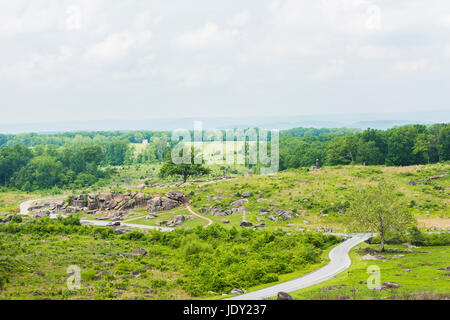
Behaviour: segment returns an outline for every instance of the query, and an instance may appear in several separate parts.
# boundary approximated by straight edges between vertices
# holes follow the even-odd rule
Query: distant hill
[[[248,116],[236,117],[187,118],[167,118],[143,120],[103,120],[81,121],[65,121],[53,123],[9,124],[0,124],[0,133],[8,133],[12,134],[33,132],[38,133],[49,133],[83,131],[133,131],[137,130],[168,131],[179,129],[193,129],[193,121],[202,121],[204,129],[218,129],[239,128],[258,127],[268,129],[278,129],[283,130],[300,127],[307,128],[350,128],[365,129],[369,128],[380,129],[386,129],[397,126],[409,124],[428,124],[450,122],[450,111],[431,111],[428,112],[394,113],[350,114],[308,115],[300,116],[262,116],[252,117]]]

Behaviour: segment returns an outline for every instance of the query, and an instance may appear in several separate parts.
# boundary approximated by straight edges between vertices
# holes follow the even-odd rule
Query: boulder
[[[150,212],[156,212],[172,210],[173,209],[180,206],[182,203],[179,202],[172,199],[167,198],[163,197],[158,197],[152,199],[147,202],[147,211]]]
[[[225,224],[229,224],[231,222],[229,220],[223,219],[220,221]]]
[[[242,197],[247,198],[251,197],[252,195],[252,193],[250,192],[244,192],[243,194],[242,192]]]
[[[387,258],[381,255],[377,255],[373,256],[369,254],[362,256],[361,259],[362,260],[380,260],[385,259]]]
[[[69,206],[65,209],[65,213],[66,213],[70,214],[79,212],[81,210],[77,207],[71,206]]]
[[[241,227],[251,227],[254,225],[250,222],[246,221],[242,221],[240,224]]]
[[[246,293],[246,290],[234,288],[230,293],[233,295],[240,295]]]
[[[277,300],[295,300],[292,297],[292,296],[285,292],[278,292],[277,296]]]
[[[383,288],[386,289],[397,289],[401,287],[400,285],[394,282],[384,282],[382,285],[382,290]]]
[[[243,207],[238,207],[240,208],[233,208],[231,214],[234,215],[242,213],[243,213],[247,210]]]
[[[231,206],[236,207],[240,207],[244,205],[249,202],[247,199],[240,199],[242,200],[238,200],[231,203]]]
[[[272,216],[268,216],[268,219],[274,221],[278,221],[278,218],[274,216],[270,215]]]
[[[210,215],[212,216],[223,217],[229,215],[229,214],[225,213],[227,212],[222,211],[218,208],[213,208],[211,211]]]
[[[135,207],[140,208],[142,208],[146,206],[147,204],[147,202],[150,198],[151,197],[143,193],[139,193],[134,196]]]
[[[146,219],[153,219],[158,218],[158,215],[154,214],[151,214],[147,216],[146,215]]]
[[[273,210],[277,213],[282,220],[288,220],[292,218],[291,213],[291,211],[290,210],[278,209]]]
[[[175,226],[182,225],[186,219],[184,215],[177,215],[179,216],[175,216],[172,221]]]
[[[167,198],[180,202],[182,202],[186,199],[184,197],[184,193],[180,191],[176,190],[171,190],[167,192]]]
[[[267,225],[264,223],[260,223],[256,225],[255,226],[255,227],[260,228],[260,227],[264,227]]]

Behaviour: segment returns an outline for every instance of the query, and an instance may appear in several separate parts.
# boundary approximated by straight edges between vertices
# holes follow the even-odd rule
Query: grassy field
[[[226,210],[230,208],[230,203],[236,200],[242,199],[242,193],[251,192],[252,196],[248,198],[249,202],[243,206],[247,209],[246,219],[256,224],[260,222],[256,218],[262,219],[267,225],[267,229],[276,229],[280,228],[291,231],[301,228],[312,231],[323,228],[339,232],[347,232],[350,220],[345,213],[357,193],[369,185],[374,184],[383,179],[395,184],[397,188],[397,194],[410,208],[418,220],[420,226],[429,230],[445,230],[450,228],[450,175],[440,179],[427,180],[432,176],[450,173],[450,165],[437,165],[402,167],[367,167],[359,166],[337,167],[326,167],[320,171],[290,170],[269,176],[238,176],[231,180],[203,185],[194,185],[183,188],[186,194],[191,194],[192,207],[199,213],[205,208],[216,207]],[[293,219],[282,221],[270,221],[267,217],[274,214],[273,210],[264,216],[258,212],[262,209],[287,209],[292,211]],[[241,213],[234,216],[225,217],[232,223],[224,226],[231,228],[239,225],[243,217]],[[164,194],[168,189],[158,189],[146,189],[149,194]],[[411,180],[419,181],[426,180],[415,185],[408,185]],[[215,222],[219,223],[224,217],[211,217]]]
[[[327,246],[314,253],[315,258],[304,264],[297,261],[299,255],[309,255],[303,247],[293,248],[289,237],[301,236],[305,232],[331,229],[336,232],[350,232],[350,219],[345,212],[357,194],[367,186],[383,180],[395,184],[398,196],[410,207],[423,231],[449,230],[450,226],[450,175],[438,179],[428,180],[432,176],[450,174],[449,164],[403,167],[362,166],[326,167],[317,172],[304,169],[290,170],[267,176],[249,175],[242,172],[232,175],[232,180],[208,181],[212,176],[183,187],[162,187],[148,188],[143,191],[153,196],[165,195],[168,190],[177,189],[184,191],[191,206],[195,211],[215,221],[213,226],[203,230],[206,221],[199,218],[187,221],[172,235],[161,236],[159,245],[123,239],[105,239],[78,234],[56,235],[0,234],[1,262],[13,258],[15,271],[0,295],[2,299],[28,298],[33,299],[177,299],[199,298],[219,299],[233,287],[239,287],[251,291],[298,277],[316,269],[327,262],[326,254],[331,247]],[[448,273],[437,269],[450,266],[445,262],[450,260],[450,247],[422,247],[401,258],[393,258],[394,254],[386,254],[386,260],[361,261],[359,252],[354,250],[351,254],[353,263],[350,270],[325,283],[292,294],[297,299],[382,299],[387,298],[409,299],[423,291],[429,294],[448,294],[450,286]],[[116,178],[117,188],[113,185],[106,186],[102,191],[118,190],[125,191],[137,191],[136,185],[154,178],[157,182],[157,166],[124,167]],[[215,207],[225,210],[231,208],[231,202],[242,199],[244,192],[250,192],[244,218],[255,225],[263,221],[268,225],[258,231],[238,226],[244,217],[242,213],[224,217],[213,217],[204,212],[204,208]],[[55,197],[46,194],[27,194],[16,192],[2,192],[0,196],[0,215],[17,213],[20,202],[30,199]],[[160,212],[157,219],[146,219],[146,209],[133,210],[124,222],[134,224],[153,225],[157,222],[171,219],[176,215],[192,215],[183,207],[166,212]],[[367,269],[369,265],[380,265],[382,282],[391,281],[400,284],[401,288],[385,291],[374,291],[359,283],[368,279]],[[83,266],[83,290],[74,292],[66,290],[67,267],[74,264]],[[275,221],[268,220],[269,215],[276,216],[274,209],[286,209],[291,211],[292,219]],[[261,245],[266,245],[267,232],[280,237],[276,248],[269,246],[263,251]],[[144,247],[150,253],[144,257],[118,255]],[[230,233],[221,240],[214,238],[217,232],[214,226],[221,226]],[[343,286],[338,289],[323,291],[324,286]],[[178,232],[193,231],[197,234],[181,236]],[[254,278],[241,282],[235,279],[245,279],[250,272]],[[261,209],[271,209],[269,214],[260,214]],[[204,238],[204,232],[211,232],[211,239]],[[94,219],[94,215],[84,215],[83,219]],[[258,275],[260,271],[265,275],[264,282]],[[202,286],[197,288],[194,281],[202,282]],[[222,219],[230,220],[229,224],[222,223]],[[171,245],[166,244],[166,238],[171,239]],[[192,250],[195,256],[187,255]],[[55,196],[65,198],[64,194]],[[278,265],[271,260],[277,259]]]
[[[191,297],[181,289],[178,279],[183,277],[173,268],[162,268],[156,267],[164,262],[164,255],[169,254],[168,249],[160,246],[145,247],[150,253],[144,258],[121,255],[142,248],[142,244],[131,241],[125,241],[94,239],[90,237],[74,235],[66,236],[6,235],[0,234],[2,241],[2,262],[5,257],[13,260],[17,264],[15,273],[0,293],[0,299],[183,299]],[[67,284],[68,275],[67,270],[70,265],[80,266],[82,281],[81,290],[69,290]]]
[[[352,265],[347,271],[340,274],[333,279],[311,287],[291,293],[295,299],[311,299],[315,300],[330,299],[350,299],[367,300],[390,299],[418,299],[435,298],[445,296],[450,297],[450,270],[438,270],[440,269],[450,267],[450,247],[424,247],[412,249],[413,253],[404,253],[400,255],[395,253],[382,253],[386,259],[365,261],[360,258],[365,254],[358,248],[369,247],[375,247],[366,244],[362,244],[351,252]],[[380,268],[381,283],[388,282],[394,282],[400,285],[399,289],[375,290],[369,289],[366,283],[370,275],[367,271],[368,266],[376,266]],[[400,245],[389,245],[387,249],[408,249],[407,247]],[[326,289],[334,286],[330,291]]]

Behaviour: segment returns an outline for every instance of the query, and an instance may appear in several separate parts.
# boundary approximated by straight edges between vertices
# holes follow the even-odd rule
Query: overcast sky
[[[450,1],[446,0],[239,0],[214,1],[208,0],[128,1],[120,0],[0,0],[0,123],[48,122],[65,120],[136,119],[140,120],[163,117],[185,117],[287,115],[448,110],[450,97]]]

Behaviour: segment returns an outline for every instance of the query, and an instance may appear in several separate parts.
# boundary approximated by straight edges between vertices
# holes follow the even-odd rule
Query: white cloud
[[[150,32],[135,33],[124,32],[110,35],[107,38],[100,42],[92,45],[88,47],[86,52],[85,59],[91,59],[107,61],[113,61],[121,58],[126,55],[129,50],[135,45],[143,44],[149,40],[151,36]]]
[[[396,72],[403,73],[408,73],[422,71],[426,70],[429,66],[431,62],[431,59],[427,59],[422,59],[405,61],[401,61],[397,63],[393,66],[393,70]]]
[[[235,37],[240,33],[237,29],[223,29],[222,31],[216,23],[208,22],[202,27],[198,29],[187,31],[185,32],[176,39],[176,43],[179,47],[190,48],[199,48],[206,47],[212,45],[218,45],[228,43]]]
[[[388,59],[395,58],[398,54],[398,50],[392,47],[379,46],[375,45],[365,45],[367,46],[362,46],[357,49],[357,53],[361,58],[366,59]]]
[[[236,27],[242,27],[248,23],[249,17],[249,12],[247,11],[243,11],[234,16],[230,24],[231,26]]]
[[[333,62],[329,64],[321,67],[312,75],[312,79],[318,81],[326,80],[328,79],[337,77],[343,75],[345,70],[342,62]]]

